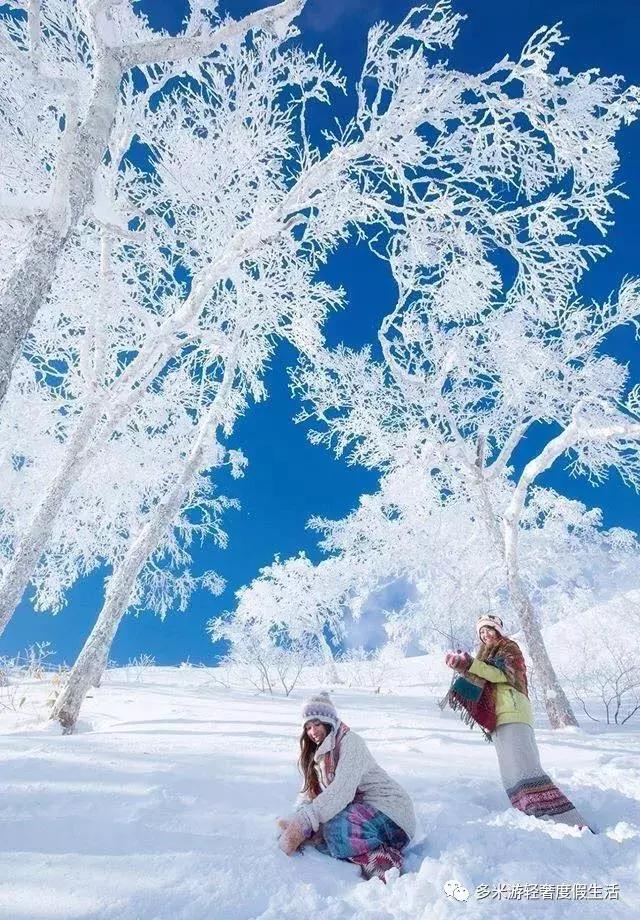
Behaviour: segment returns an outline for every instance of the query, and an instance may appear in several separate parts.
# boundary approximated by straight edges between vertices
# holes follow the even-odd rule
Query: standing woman
[[[502,781],[512,806],[528,815],[581,828],[588,825],[583,817],[543,770],[533,730],[533,718],[528,693],[526,666],[521,650],[516,642],[506,637],[502,619],[494,614],[485,614],[478,619],[476,626],[480,647],[474,659],[467,653],[447,652],[445,659],[447,665],[458,672],[447,695],[441,703],[461,712],[464,721],[472,726],[478,723],[488,740],[495,744]]]
[[[320,850],[336,858],[348,860],[360,866],[364,878],[378,877],[385,881],[384,873],[391,868],[402,870],[404,849],[415,832],[415,816],[411,798],[375,761],[363,739],[340,720],[328,693],[322,692],[306,701],[303,707],[299,765],[304,780],[298,809],[291,818],[278,820],[281,831],[279,847],[290,856],[307,840]]]

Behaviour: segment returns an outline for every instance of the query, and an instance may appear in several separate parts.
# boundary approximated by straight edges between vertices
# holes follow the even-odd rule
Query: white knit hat
[[[306,700],[303,706],[302,711],[303,727],[308,721],[316,719],[324,723],[330,724],[333,728],[337,728],[340,722],[337,712],[328,692],[323,691]]]
[[[487,613],[480,616],[477,621],[476,626],[477,637],[480,638],[480,631],[482,627],[490,627],[496,630],[501,637],[505,635],[503,620],[496,614]]]

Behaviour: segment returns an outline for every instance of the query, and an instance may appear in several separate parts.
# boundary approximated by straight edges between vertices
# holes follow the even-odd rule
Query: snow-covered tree
[[[33,606],[38,610],[58,611],[65,605],[67,593],[77,579],[102,566],[116,567],[138,525],[175,477],[193,435],[194,422],[186,409],[171,403],[162,392],[150,394],[135,423],[123,429],[96,458],[91,468],[73,484],[67,507],[59,511],[48,534],[46,546],[31,576]],[[9,567],[22,524],[38,499],[40,488],[47,486],[45,460],[55,454],[56,442],[47,423],[55,425],[55,421],[37,416],[37,400],[21,402],[22,416],[13,418],[6,412],[4,418],[14,451],[5,451],[0,459],[3,515],[0,521],[2,568]],[[220,523],[223,511],[234,503],[216,493],[210,477],[202,476],[190,507],[183,510],[178,531],[169,533],[159,552],[169,563],[151,566],[138,586],[141,592],[136,605],[164,616],[174,601],[183,609],[198,580],[189,576],[189,546],[193,540],[207,537],[224,544]],[[44,424],[34,439],[31,428],[37,418]],[[222,457],[222,462],[232,462],[233,456]]]
[[[106,664],[109,650],[119,624],[131,601],[137,580],[144,577],[144,566],[161,548],[168,530],[177,525],[185,508],[203,511],[202,501],[198,497],[204,472],[220,466],[228,454],[221,439],[231,433],[236,419],[245,411],[250,397],[262,397],[261,378],[278,334],[287,337],[301,348],[312,350],[319,345],[319,330],[327,311],[334,304],[334,296],[324,285],[313,283],[311,270],[291,260],[286,273],[278,260],[272,272],[270,257],[255,274],[236,269],[235,287],[217,302],[217,357],[205,368],[200,405],[196,412],[188,445],[166,486],[145,514],[141,515],[125,551],[108,580],[104,604],[93,630],[71,672],[66,687],[57,699],[54,714],[68,731],[73,728],[81,703],[90,684],[98,680]]]
[[[65,445],[55,472],[19,539],[0,586],[0,630],[5,627],[25,589],[44,548],[58,510],[67,505],[72,485],[91,465],[108,440],[117,437],[144,394],[187,349],[197,352],[188,359],[194,365],[211,338],[215,360],[215,329],[203,313],[209,310],[226,278],[225,271],[211,273],[210,258],[226,251],[215,251],[214,221],[205,252],[192,242],[193,227],[204,223],[203,205],[198,209],[183,199],[182,220],[178,225],[178,202],[169,187],[193,149],[189,105],[209,114],[200,128],[219,138],[228,127],[231,106],[240,125],[246,117],[246,130],[236,137],[254,155],[257,137],[277,148],[283,139],[282,127],[269,108],[287,81],[273,61],[271,96],[265,98],[249,78],[245,86],[230,88],[215,113],[208,85],[212,74],[242,68],[248,54],[228,49],[252,28],[266,26],[282,35],[297,6],[287,2],[237,23],[219,22],[214,36],[208,19],[202,20],[199,45],[193,35],[181,50],[189,49],[177,72],[195,70],[200,76],[199,91],[190,98],[183,86],[163,95],[164,105],[158,113],[158,95],[175,73],[174,67],[152,66],[118,80],[114,101],[121,104],[107,120],[119,155],[105,158],[103,148],[91,173],[92,210],[63,247],[55,251],[57,273],[49,270],[36,242],[38,266],[50,297],[33,330],[37,347],[29,343],[32,362],[44,368],[45,376],[52,362],[67,369],[64,382],[68,403],[58,435]],[[237,220],[236,234],[246,225],[246,183],[259,185],[271,169],[258,154],[252,169],[238,156],[236,171],[229,172],[224,148],[226,185],[219,174],[223,157],[220,141],[198,179],[211,181],[228,206],[222,210],[217,194],[209,196],[207,212],[221,211],[228,223],[218,231],[231,231],[229,220]],[[149,172],[134,167],[126,157],[133,139],[140,146],[144,137],[148,156],[162,159],[151,180]],[[177,117],[183,136],[166,138],[167,115]],[[100,256],[88,243],[95,225],[104,231]],[[166,54],[179,46],[156,34]],[[121,22],[115,32],[139,27],[132,13],[126,26]],[[228,252],[235,256],[236,236],[230,232]],[[7,19],[12,35],[23,20]],[[130,217],[138,221],[140,232],[128,231]],[[165,147],[167,139],[175,143],[173,160]],[[101,4],[94,4],[90,16],[102,16]],[[31,270],[18,263],[16,278],[26,271],[33,278]],[[243,188],[228,194],[243,173]],[[84,150],[81,167],[84,171],[90,158]],[[73,28],[60,11],[61,25]],[[274,152],[275,164],[287,155]],[[201,164],[190,163],[190,171],[197,172]],[[189,55],[200,49],[195,64]],[[175,106],[183,106],[181,119]]]
[[[288,42],[283,24],[291,19],[293,4],[281,4],[289,10],[276,29],[257,30],[251,43],[241,44],[239,26],[231,30],[237,41],[220,40],[210,57],[180,65],[190,73],[190,82],[170,80],[174,70],[154,67],[144,72],[144,92],[136,93],[131,77],[124,81],[122,93],[128,101],[115,117],[122,149],[128,150],[126,139],[133,135],[153,167],[145,171],[126,158],[107,159],[94,185],[115,241],[109,236],[101,259],[102,299],[90,318],[57,322],[58,303],[52,303],[40,322],[81,332],[83,344],[75,343],[81,375],[69,421],[59,433],[64,443],[54,475],[20,536],[0,586],[0,628],[4,628],[36,567],[59,509],[67,507],[72,484],[130,419],[143,395],[177,361],[215,363],[220,353],[220,327],[224,322],[224,302],[237,291],[239,269],[252,284],[256,273],[268,274],[282,296],[293,296],[295,275],[317,266],[354,230],[373,241],[396,230],[397,208],[389,206],[390,185],[416,163],[427,100],[416,96],[415,78],[422,72],[414,65],[397,75],[389,99],[395,100],[390,111],[361,103],[357,117],[318,147],[307,131],[306,106],[330,101],[328,91],[345,85],[337,70],[319,54],[305,54]],[[414,30],[426,44],[449,40],[450,22],[439,7],[433,14],[418,13]],[[147,261],[155,266],[146,296],[135,299],[112,289],[134,264],[145,282]],[[397,43],[402,41],[406,23],[395,36],[386,29],[372,39],[371,52],[379,63],[388,55],[390,70],[398,70]],[[59,290],[68,294],[70,282],[79,288],[77,250],[68,246],[58,269]],[[122,214],[139,216],[133,230],[122,228]],[[243,28],[260,26],[262,19],[250,16]],[[46,364],[56,359],[55,349],[48,348]],[[264,23],[275,22],[270,12]]]
[[[343,609],[357,619],[373,604],[384,614],[384,624],[392,644],[404,648],[418,643],[426,649],[460,647],[472,651],[476,641],[473,628],[478,613],[487,609],[503,613],[508,628],[515,633],[519,627],[505,611],[506,599],[503,557],[483,526],[479,525],[476,507],[442,473],[428,477],[418,464],[406,464],[382,476],[378,493],[362,496],[357,507],[342,520],[313,519],[310,524],[322,533],[321,546],[332,564],[341,593]],[[534,488],[523,515],[521,542],[521,575],[545,627],[621,590],[638,584],[638,544],[634,533],[618,528],[602,530],[602,512],[566,498],[549,489]]]
[[[479,597],[491,602],[500,584],[500,559],[475,521],[473,508],[458,497],[446,475],[439,473],[429,477],[417,465],[408,463],[383,474],[378,492],[361,496],[358,506],[342,520],[311,519],[311,525],[323,535],[319,545],[330,558],[320,565],[330,561],[338,574],[345,607],[357,621],[375,597],[378,607],[389,590],[396,600],[390,609],[383,605],[386,629],[393,644],[403,648],[415,641],[429,648],[434,642],[461,643],[468,638],[471,617],[477,608]]]
[[[0,404],[4,398],[11,374],[34,320],[46,300],[66,245],[96,215],[109,220],[114,204],[94,190],[105,160],[117,170],[133,139],[134,129],[122,130],[128,119],[118,114],[118,107],[146,106],[159,73],[165,78],[190,71],[195,63],[242,39],[251,28],[269,28],[282,35],[303,5],[303,0],[284,0],[236,22],[217,13],[217,4],[191,2],[191,15],[180,37],[156,32],[134,10],[130,0],[8,0],[0,14],[0,146],[4,182],[0,194],[0,327],[3,333],[0,348]],[[133,72],[147,82],[138,98],[133,91]]]
[[[188,497],[194,477],[217,462],[219,434],[228,434],[250,400],[264,398],[263,372],[278,337],[285,337],[303,354],[312,355],[321,348],[320,328],[327,311],[342,302],[342,294],[314,280],[316,271],[338,244],[356,233],[372,242],[397,232],[396,205],[389,207],[389,190],[396,177],[415,167],[427,100],[416,106],[414,79],[422,72],[411,67],[398,76],[385,99],[385,111],[362,101],[357,118],[317,145],[307,129],[306,109],[309,101],[329,102],[329,90],[343,88],[343,78],[321,54],[305,54],[289,42],[289,32],[276,36],[266,29],[254,31],[250,41],[223,47],[191,73],[192,81],[174,84],[140,115],[136,131],[155,167],[149,172],[126,168],[116,179],[124,185],[122,197],[145,216],[163,240],[174,235],[169,247],[178,270],[188,274],[182,298],[168,298],[168,309],[147,321],[142,340],[123,363],[97,408],[96,426],[113,405],[126,417],[151,383],[176,361],[214,369],[204,376],[205,396],[196,415],[196,430],[182,469],[144,519],[110,579],[103,609],[54,712],[67,728],[72,726],[89,682],[96,679],[105,663],[107,650],[142,568]],[[417,10],[412,28],[421,44],[448,40],[450,24],[442,8],[433,13]],[[381,66],[387,56],[391,70],[398,70],[397,49],[409,27],[406,22],[397,34],[385,28],[370,45]]]
[[[320,419],[323,426],[311,436],[369,466],[390,470],[413,459],[428,476],[433,469],[455,470],[459,485],[503,559],[511,598],[546,696],[548,715],[555,726],[576,722],[545,650],[539,623],[521,576],[518,557],[519,526],[531,484],[564,452],[572,452],[575,470],[600,480],[613,467],[634,487],[638,482],[638,398],[625,367],[605,354],[607,338],[613,330],[637,322],[640,311],[639,284],[630,280],[604,305],[580,302],[576,288],[589,262],[605,250],[586,241],[588,226],[604,233],[610,223],[617,157],[614,138],[622,123],[637,116],[638,90],[624,90],[621,79],[551,70],[555,47],[564,41],[557,29],[541,29],[514,62],[506,58],[478,78],[456,73],[446,91],[431,97],[430,132],[424,140],[432,155],[426,173],[410,179],[415,208],[405,209],[403,231],[392,240],[390,257],[399,292],[397,305],[379,327],[380,361],[369,348],[357,353],[341,347],[302,363],[293,383],[308,403],[301,417]],[[517,473],[515,489],[508,480],[514,451],[533,428],[547,435],[544,450]]]
[[[604,721],[608,724],[623,724],[637,717],[640,710],[640,600],[638,590],[618,592],[604,603],[593,606],[569,617],[556,627],[548,631],[549,642],[554,650],[558,668],[586,716],[594,721]]]
[[[22,511],[13,504],[0,540],[5,560],[0,585],[0,630],[39,568],[53,558],[49,537],[74,525],[74,496],[92,496],[91,485],[122,442],[159,431],[176,462],[152,492],[140,488],[138,510],[113,545],[105,603],[55,713],[70,729],[90,681],[98,679],[118,623],[145,583],[162,584],[149,568],[179,522],[202,511],[203,475],[234,458],[223,442],[251,401],[266,396],[263,374],[277,338],[286,337],[305,357],[296,382],[339,451],[355,444],[353,458],[390,471],[415,462],[428,477],[436,467],[455,477],[460,500],[474,505],[494,548],[506,561],[511,592],[547,686],[552,718],[563,719],[563,707],[520,573],[516,542],[530,484],[544,467],[568,447],[578,451],[579,465],[598,477],[612,461],[635,483],[635,390],[629,394],[623,370],[599,355],[606,334],[636,314],[636,285],[625,284],[618,299],[600,308],[575,302],[575,287],[588,262],[603,249],[585,241],[584,227],[607,229],[617,160],[614,140],[621,123],[636,116],[638,94],[616,78],[551,71],[553,49],[563,41],[557,29],[540,30],[516,61],[506,59],[479,76],[451,70],[437,55],[455,39],[461,21],[445,0],[415,10],[397,26],[382,23],[372,28],[351,119],[316,138],[309,129],[308,109],[326,104],[347,82],[322,54],[302,52],[291,26],[304,0],[288,0],[235,22],[196,2],[182,36],[158,35],[133,13],[129,0],[39,0],[7,4],[0,15],[0,33],[7,70],[2,71],[3,137],[29,139],[24,178],[9,180],[1,232],[11,238],[2,253],[0,301],[6,318],[6,355],[0,355],[5,383],[16,368],[3,406],[9,420],[19,418],[21,399],[40,400],[45,430],[34,448],[31,468],[9,444],[9,464],[24,483],[39,484]],[[322,348],[321,325],[328,310],[342,303],[343,294],[317,282],[314,274],[338,245],[356,235],[390,263],[399,288],[398,304],[379,330],[383,359]],[[507,476],[510,457],[525,432],[539,422],[563,425],[565,438],[526,467],[515,488]],[[169,420],[154,428],[153,393],[177,406]],[[210,518],[214,533],[219,527],[217,508]],[[185,439],[171,439],[176,423]]]
[[[622,591],[635,589],[640,582],[638,562],[640,548],[636,533],[619,527],[604,529],[602,511],[598,508],[587,508],[582,502],[571,500],[551,489],[533,487],[523,513],[519,535],[521,576],[543,627],[548,627],[592,606],[595,602],[610,599]]]
[[[233,616],[238,623],[253,623],[267,630],[284,630],[294,640],[313,639],[322,653],[327,680],[334,683],[339,680],[335,666],[334,653],[328,639],[338,644],[343,636],[344,606],[344,590],[341,586],[339,572],[331,559],[316,566],[303,554],[283,561],[277,559],[270,565],[261,569],[252,583],[236,592],[237,604]]]
[[[228,613],[209,621],[208,630],[213,643],[223,641],[230,647],[220,660],[218,668],[225,676],[223,680],[225,685],[252,686],[261,693],[281,690],[288,697],[296,685],[304,668],[314,666],[323,658],[314,637],[304,634],[294,638],[287,630],[250,617],[238,618]]]
[[[549,692],[549,714],[555,725],[572,720],[544,647],[538,620],[523,580],[517,553],[518,537],[530,485],[564,452],[572,452],[574,469],[601,479],[609,468],[617,469],[631,485],[636,486],[640,424],[635,411],[634,390],[628,395],[627,369],[599,352],[604,334],[582,344],[582,331],[571,332],[538,321],[537,315],[518,317],[515,308],[503,307],[474,322],[455,324],[426,315],[421,325],[413,314],[400,329],[413,337],[405,353],[409,368],[402,379],[395,355],[392,364],[374,361],[368,352],[355,354],[342,349],[300,369],[296,382],[312,405],[310,412],[323,418],[325,430],[313,436],[333,443],[340,451],[355,443],[352,457],[383,469],[405,468],[408,455],[427,478],[440,468],[457,471],[451,480],[465,502],[472,502],[477,520],[503,558],[512,600],[542,684]],[[513,452],[536,422],[548,433],[547,444],[540,455],[515,474],[508,466]],[[628,322],[639,311],[636,297],[623,290],[624,309],[616,307],[610,329]],[[573,315],[580,330],[600,309],[575,306]],[[553,424],[563,426],[562,435],[555,435]],[[507,474],[515,475],[515,489]]]
[[[136,396],[135,411],[117,420],[111,415],[108,437],[74,445],[77,451],[70,455],[69,448],[93,400],[118,373],[118,354],[126,343],[134,346],[145,326],[147,303],[164,304],[164,300],[149,297],[150,279],[167,268],[149,261],[114,258],[109,266],[111,319],[107,325],[103,319],[105,293],[101,288],[100,271],[90,253],[78,254],[51,293],[59,298],[60,312],[42,312],[30,341],[30,354],[17,365],[12,388],[0,419],[4,448],[0,454],[0,533],[2,585],[1,594],[9,614],[31,578],[36,608],[58,610],[75,579],[101,565],[116,566],[139,522],[176,477],[193,436],[194,416],[208,395],[203,378],[211,368],[191,354],[188,362],[174,362],[150,387]],[[211,481],[201,480],[198,503],[212,511],[202,530],[216,537],[214,522],[226,501],[214,495]],[[154,578],[153,607],[163,614],[169,601],[158,594],[158,577]],[[181,604],[185,602],[184,589],[189,581],[180,574]],[[176,296],[176,289],[165,283],[165,299]],[[82,263],[81,284],[72,282]],[[166,588],[170,588],[171,572],[166,569]],[[171,559],[178,561],[175,547]]]

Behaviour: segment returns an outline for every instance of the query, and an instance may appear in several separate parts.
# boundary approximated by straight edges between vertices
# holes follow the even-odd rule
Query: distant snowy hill
[[[62,738],[43,718],[50,679],[32,682],[25,690],[26,702],[0,710],[0,813],[2,817],[0,916],[3,920],[295,920],[312,916],[328,920],[411,920],[474,917],[634,918],[640,916],[640,721],[623,729],[584,725],[584,729],[559,733],[537,728],[544,766],[601,833],[595,836],[528,818],[508,808],[492,747],[435,704],[447,678],[424,658],[410,658],[397,667],[391,692],[378,694],[342,686],[330,688],[343,719],[364,736],[379,762],[413,794],[420,826],[407,858],[407,873],[385,887],[380,881],[362,882],[355,867],[308,850],[289,859],[276,846],[274,818],[289,812],[299,783],[295,765],[301,700],[319,684],[311,678],[289,698],[263,696],[217,686],[214,669],[164,668],[111,672],[87,702],[78,734]],[[444,891],[449,880],[467,888],[470,898],[463,904]],[[577,884],[580,901],[565,897]],[[516,886],[530,886],[528,900]]]
[[[636,589],[615,594],[607,600],[592,606],[585,610],[581,610],[544,630],[544,637],[551,656],[555,661],[570,654],[576,654],[575,642],[592,636],[603,645],[609,639],[623,640],[629,649],[640,645],[640,590]]]

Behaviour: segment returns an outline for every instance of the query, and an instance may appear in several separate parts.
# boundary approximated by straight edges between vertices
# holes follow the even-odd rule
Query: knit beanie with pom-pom
[[[329,695],[326,691],[322,691],[306,700],[302,709],[302,715],[303,727],[308,721],[316,719],[332,726],[335,730],[340,723],[336,709]]]
[[[476,630],[478,638],[480,638],[480,629],[485,626],[493,628],[499,635],[503,637],[506,635],[503,621],[497,614],[483,614],[478,619],[476,625]]]

